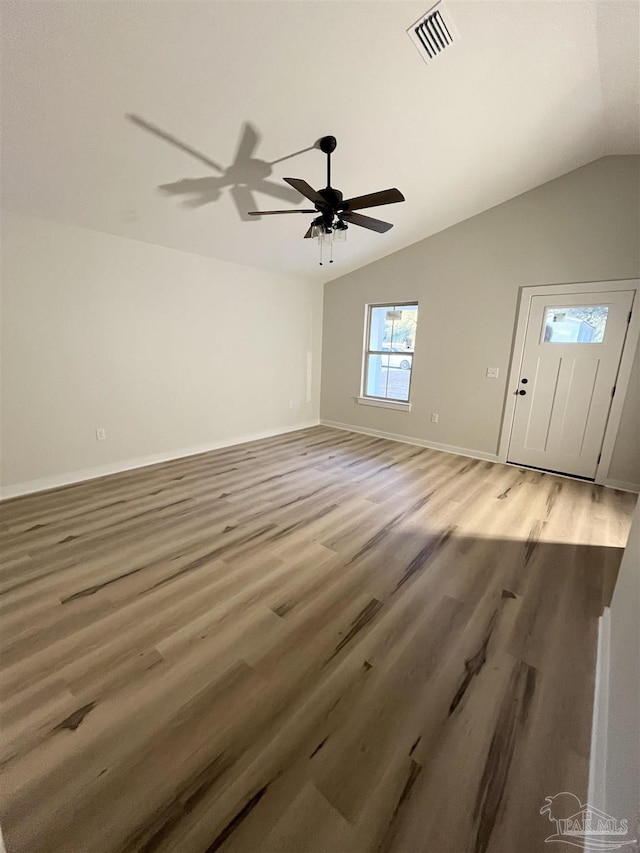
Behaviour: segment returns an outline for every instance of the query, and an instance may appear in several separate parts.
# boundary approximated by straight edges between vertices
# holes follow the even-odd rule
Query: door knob
[[[518,392],[519,395],[526,395],[526,390],[522,389],[521,388]]]

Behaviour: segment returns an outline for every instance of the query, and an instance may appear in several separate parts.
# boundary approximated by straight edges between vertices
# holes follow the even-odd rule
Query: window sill
[[[405,402],[386,400],[360,396],[355,398],[358,405],[363,405],[391,409],[400,411],[411,412],[411,402]]]

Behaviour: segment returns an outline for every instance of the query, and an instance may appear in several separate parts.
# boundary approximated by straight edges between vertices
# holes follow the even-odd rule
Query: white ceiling
[[[346,273],[608,153],[639,153],[639,4],[635,2],[459,2],[443,0],[461,39],[427,67],[405,31],[433,2],[342,0],[284,2],[142,1],[3,3],[3,205],[8,208],[250,266],[322,281]],[[216,187],[232,162],[245,123],[260,136],[251,163],[229,178],[255,185],[263,174],[284,190],[283,176],[302,177],[315,187],[324,186],[325,158],[316,148],[271,166],[265,164],[309,147],[324,134],[337,136],[331,181],[349,197],[396,185],[406,195],[406,203],[365,211],[396,224],[384,236],[351,226],[347,244],[336,246],[334,266],[319,267],[316,242],[301,239],[311,217],[298,215],[242,220],[228,186]],[[162,192],[158,186],[195,178],[201,206],[184,206],[185,195]],[[253,194],[259,209],[296,207],[296,202],[258,191]],[[126,117],[132,114],[210,160],[209,164]]]

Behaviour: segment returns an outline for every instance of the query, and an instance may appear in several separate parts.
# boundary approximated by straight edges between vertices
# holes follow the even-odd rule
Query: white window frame
[[[379,397],[366,394],[369,355],[392,355],[391,351],[387,352],[369,349],[371,319],[373,308],[385,308],[389,310],[400,309],[405,306],[419,309],[419,302],[415,301],[396,302],[368,303],[365,307],[365,322],[360,392],[357,402],[362,405],[374,406],[402,411],[411,411],[411,388],[413,373],[416,342],[414,338],[413,349],[410,356],[408,399],[404,401],[394,400],[393,398]]]

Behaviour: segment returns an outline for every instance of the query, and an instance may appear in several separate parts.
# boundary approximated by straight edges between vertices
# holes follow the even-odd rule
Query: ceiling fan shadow
[[[294,204],[300,204],[303,200],[298,192],[292,187],[269,180],[275,164],[314,149],[313,145],[269,162],[254,156],[262,136],[250,122],[243,123],[233,162],[226,168],[193,147],[136,114],[127,114],[126,118],[137,126],[179,149],[216,171],[220,175],[184,179],[159,185],[158,189],[165,194],[182,197],[182,206],[191,209],[198,208],[218,201],[228,189],[241,221],[257,221],[248,215],[248,210],[257,207],[253,193],[263,194]]]

